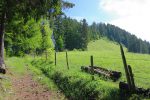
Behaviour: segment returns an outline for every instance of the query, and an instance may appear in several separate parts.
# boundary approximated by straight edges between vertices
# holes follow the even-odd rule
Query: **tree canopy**
[[[117,42],[122,44],[126,47],[127,47],[129,52],[142,53],[150,53],[150,43],[146,41],[144,41],[138,38],[125,30],[122,29],[116,26],[110,24],[98,23],[93,22],[93,24],[92,25],[88,25],[85,19],[84,19],[79,22],[77,20],[66,17],[61,16],[60,18],[60,15],[58,19],[57,17],[55,21],[55,26],[54,30],[56,41],[57,46],[60,51],[64,49],[70,49],[68,50],[79,49],[86,50],[88,42],[94,40],[96,40],[103,37],[107,37],[109,40]],[[61,43],[61,47],[60,45]]]
[[[47,37],[50,37],[50,30],[48,30],[49,26],[49,22],[48,24],[45,24],[45,22],[43,20],[47,19],[51,19],[52,20],[59,15],[62,15],[63,13],[63,9],[70,8],[71,8],[75,5],[71,3],[66,1],[60,0],[0,0],[0,46],[0,72],[2,68],[3,70],[4,68],[4,38],[5,40],[5,46],[7,54],[12,55],[20,55],[25,52],[27,53],[28,52],[33,49],[37,49],[41,46],[38,45],[40,44],[43,46],[41,47],[44,51],[46,48],[44,47],[50,47],[50,42],[47,41],[51,40]],[[30,42],[36,40],[38,37],[38,40],[34,43]],[[4,32],[6,37],[5,39],[4,37]],[[42,18],[42,21],[39,21],[41,20]],[[44,24],[40,24],[43,23],[44,23]]]

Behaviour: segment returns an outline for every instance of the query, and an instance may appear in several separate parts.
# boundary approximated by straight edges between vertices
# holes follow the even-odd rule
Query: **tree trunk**
[[[5,14],[3,13],[2,13],[0,21],[1,22],[0,25],[0,73],[6,73],[5,69],[4,58],[4,28],[5,30],[4,26],[5,20],[4,22],[5,18]]]

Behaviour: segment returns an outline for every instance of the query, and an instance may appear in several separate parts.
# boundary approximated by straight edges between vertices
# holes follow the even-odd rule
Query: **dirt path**
[[[62,96],[60,94],[53,91],[48,90],[46,87],[40,84],[36,81],[32,79],[32,75],[30,74],[26,74],[22,76],[16,77],[16,76],[12,74],[10,78],[11,78],[12,82],[12,86],[13,94],[9,97],[6,98],[6,100],[62,100]]]

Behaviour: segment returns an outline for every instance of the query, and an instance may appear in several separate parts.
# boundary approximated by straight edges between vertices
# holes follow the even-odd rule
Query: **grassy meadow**
[[[21,58],[16,57],[6,58],[6,63],[10,68],[13,71],[20,74],[23,74],[26,67],[28,65],[30,70],[34,73],[35,78],[37,81],[39,77],[42,77],[41,83],[46,85],[51,89],[57,90],[58,88],[68,99],[77,100],[84,100],[95,99],[99,100],[103,99],[104,100],[108,100],[112,99],[112,96],[115,100],[119,100],[122,98],[119,93],[119,81],[126,81],[125,76],[120,50],[120,48],[118,44],[114,42],[110,42],[109,40],[105,39],[101,39],[99,40],[90,42],[88,46],[88,50],[86,51],[77,51],[79,50],[68,51],[69,66],[69,70],[67,69],[66,58],[66,53],[64,52],[57,52],[57,64],[55,67],[54,62],[54,53],[51,55],[49,55],[47,60],[45,59],[45,55],[36,57],[28,56]],[[134,74],[135,80],[135,84],[139,87],[150,88],[150,55],[144,54],[140,54],[130,53],[126,51],[128,50],[124,47],[125,54],[127,59],[127,63],[131,65]],[[89,66],[90,64],[90,56],[93,55],[94,59],[94,65],[98,66],[112,70],[120,71],[122,72],[122,76],[120,80],[116,82],[112,82],[111,80],[107,80],[101,77],[99,77],[95,75],[95,79],[93,80],[90,74],[81,71],[80,67],[83,66]],[[124,98],[126,97],[125,95]]]
[[[120,46],[116,43],[110,42],[109,40],[105,39],[101,39],[99,40],[90,42],[88,46],[88,50],[86,51],[75,51],[77,50],[72,51],[68,51],[68,55],[69,63],[70,70],[77,72],[76,74],[81,71],[80,68],[82,66],[89,66],[90,64],[90,56],[93,55],[94,59],[94,65],[99,66],[112,70],[121,71],[123,74],[121,79],[119,80],[124,81],[126,81],[125,76],[123,64],[120,51]],[[124,50],[127,61],[128,64],[131,65],[134,74],[135,80],[135,82],[138,87],[150,88],[150,55],[144,54],[129,53],[125,47]],[[65,52],[58,52],[57,55],[57,66],[56,66],[58,70],[67,71],[66,63]],[[118,85],[118,83],[115,84]]]

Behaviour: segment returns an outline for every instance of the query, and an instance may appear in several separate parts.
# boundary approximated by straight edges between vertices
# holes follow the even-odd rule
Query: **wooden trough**
[[[130,90],[129,85],[128,84],[124,82],[120,82],[119,84],[119,88],[122,90],[126,91],[128,93],[132,92],[133,93],[144,96],[145,97],[146,97],[150,98],[150,88],[148,89],[147,89],[136,87],[131,91]]]
[[[99,76],[103,76],[110,79],[114,81],[117,81],[121,76],[121,72],[114,71],[108,70],[107,69],[95,66],[91,66],[93,67],[89,66],[89,67],[85,66],[81,66],[81,70],[86,72],[89,73],[94,74],[98,74]]]

